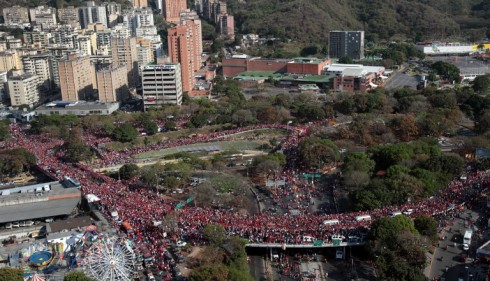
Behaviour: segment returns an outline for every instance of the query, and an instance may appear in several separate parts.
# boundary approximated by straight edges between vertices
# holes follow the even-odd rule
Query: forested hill
[[[402,39],[427,40],[445,38],[451,36],[467,36],[471,40],[480,40],[490,35],[490,0],[345,0],[228,0],[229,11],[235,16],[236,25],[240,33],[255,33],[296,40],[307,43],[312,42],[324,42],[330,30],[343,29],[366,30],[367,40],[390,39]]]

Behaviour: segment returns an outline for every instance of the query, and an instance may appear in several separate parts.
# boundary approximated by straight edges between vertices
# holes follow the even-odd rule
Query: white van
[[[402,212],[404,213],[402,214],[407,215],[411,215],[413,213],[413,209],[408,209]]]
[[[339,220],[335,219],[331,219],[333,220],[325,220],[323,221],[323,225],[334,225],[339,224]]]
[[[362,215],[360,216],[356,216],[355,219],[357,222],[364,221],[369,221],[371,220],[371,216],[369,215]]]
[[[395,217],[403,214],[401,213],[403,212],[395,211],[397,212],[393,212],[389,215],[392,217]]]

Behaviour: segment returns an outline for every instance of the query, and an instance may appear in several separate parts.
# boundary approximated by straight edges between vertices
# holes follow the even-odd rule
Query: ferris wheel
[[[135,264],[135,257],[129,241],[116,237],[109,237],[99,237],[98,241],[94,244],[82,254],[79,264],[87,275],[95,280],[106,281],[129,281],[133,280],[133,276]]]

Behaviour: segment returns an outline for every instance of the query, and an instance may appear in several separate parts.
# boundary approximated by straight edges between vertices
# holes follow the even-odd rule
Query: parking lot
[[[460,57],[462,56],[431,56],[426,58],[426,60],[434,62],[438,61],[442,61],[453,64],[459,68],[462,74],[475,74],[490,73],[490,64],[480,61],[468,56]]]

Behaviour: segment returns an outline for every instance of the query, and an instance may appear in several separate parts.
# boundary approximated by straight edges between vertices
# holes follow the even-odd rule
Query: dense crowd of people
[[[110,212],[116,211],[120,219],[129,223],[132,227],[134,232],[130,234],[138,245],[146,245],[153,256],[160,262],[159,266],[163,270],[168,270],[165,254],[168,239],[174,240],[183,239],[190,241],[204,241],[202,229],[208,224],[221,224],[227,231],[229,235],[237,235],[247,239],[252,243],[270,243],[293,244],[311,243],[314,239],[329,242],[337,238],[347,240],[349,236],[360,237],[374,220],[398,211],[411,210],[410,216],[414,217],[421,214],[432,215],[442,214],[468,201],[466,188],[488,186],[490,182],[488,175],[482,172],[473,172],[464,180],[454,180],[440,193],[434,197],[416,200],[401,206],[391,206],[366,212],[357,212],[322,215],[311,214],[306,208],[297,214],[288,213],[278,214],[259,213],[255,214],[242,214],[233,210],[221,210],[210,208],[184,207],[175,212],[178,225],[177,234],[155,225],[155,221],[164,221],[166,216],[174,211],[177,202],[166,199],[150,189],[131,189],[128,184],[95,172],[88,166],[63,162],[60,148],[62,141],[49,138],[44,135],[29,136],[27,132],[17,125],[11,125],[12,139],[3,143],[3,148],[22,147],[34,154],[38,160],[37,164],[39,168],[54,179],[63,180],[66,176],[80,181],[83,195],[93,194],[100,198],[99,204],[102,212],[111,220]],[[103,161],[115,163],[128,160],[134,153],[189,144],[223,139],[232,134],[262,128],[286,128],[286,125],[261,125],[196,136],[185,139],[128,150],[123,157],[114,154]],[[282,186],[275,199],[280,201],[282,197],[298,189],[313,188],[307,184],[298,183],[298,177],[302,171],[289,164],[283,175],[289,184]],[[308,129],[308,126],[292,128],[292,132],[282,144],[289,162],[297,160],[296,147]],[[94,145],[98,140],[93,138],[88,141]],[[299,199],[308,202],[307,195]],[[118,228],[116,221],[111,222]],[[339,221],[335,223],[325,223],[331,221]]]

